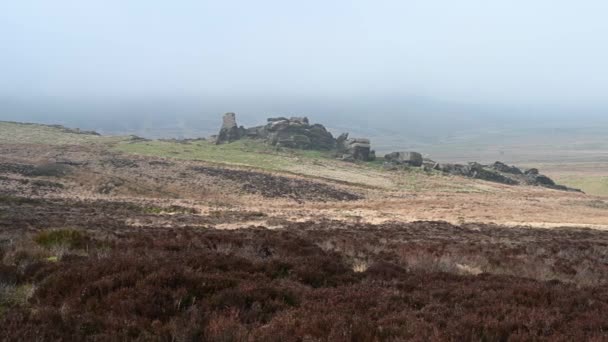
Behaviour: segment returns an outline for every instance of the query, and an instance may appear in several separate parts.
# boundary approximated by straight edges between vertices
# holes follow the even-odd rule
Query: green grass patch
[[[81,231],[72,229],[62,229],[58,230],[47,230],[39,232],[33,239],[37,244],[45,248],[51,248],[55,246],[65,246],[71,249],[79,249],[85,247],[89,239],[88,235]]]
[[[28,301],[32,296],[35,290],[35,286],[31,284],[25,284],[17,285],[2,283],[0,283],[0,316],[9,308],[15,306],[21,306],[23,307],[27,305]]]
[[[114,148],[118,151],[142,155],[190,160],[198,160],[216,163],[250,166],[263,169],[279,170],[305,159],[312,161],[316,159],[326,159],[331,157],[331,151],[297,150],[278,148],[259,140],[243,139],[232,143],[217,145],[208,141],[201,140],[192,142],[187,144],[168,141],[121,142]]]

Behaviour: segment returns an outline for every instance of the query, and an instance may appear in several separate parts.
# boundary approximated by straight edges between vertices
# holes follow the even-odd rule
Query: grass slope
[[[270,170],[283,170],[287,167],[304,159],[311,161],[331,158],[331,152],[283,149],[277,148],[256,140],[243,139],[229,144],[216,145],[204,140],[181,143],[169,141],[158,141],[124,142],[118,144],[115,149],[122,152],[159,157],[167,157],[188,160],[199,160],[217,163],[250,166]]]
[[[128,139],[127,137],[100,136],[91,134],[81,134],[69,131],[69,129],[58,126],[53,126],[38,124],[8,122],[0,121],[0,144],[18,144],[22,143],[29,144],[62,145],[101,144],[99,143],[113,143]]]

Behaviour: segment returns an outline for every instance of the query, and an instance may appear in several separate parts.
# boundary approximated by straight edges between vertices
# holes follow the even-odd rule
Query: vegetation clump
[[[56,246],[65,246],[71,249],[80,249],[85,247],[90,240],[87,234],[82,231],[73,229],[59,229],[57,230],[45,230],[40,232],[34,237],[34,241],[39,245],[46,248],[50,248]]]

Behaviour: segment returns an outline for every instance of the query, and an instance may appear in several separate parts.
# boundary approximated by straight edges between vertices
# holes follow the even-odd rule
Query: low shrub
[[[57,230],[45,230],[38,233],[33,240],[39,245],[43,247],[48,248],[59,246],[64,246],[73,249],[80,249],[85,247],[90,240],[87,234],[80,230],[68,229],[61,229]]]

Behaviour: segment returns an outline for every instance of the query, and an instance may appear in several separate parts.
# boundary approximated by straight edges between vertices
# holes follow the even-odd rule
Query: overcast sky
[[[33,98],[43,96],[59,98],[191,96],[235,98],[251,96],[304,98],[317,96],[356,100],[362,96],[416,96],[473,104],[497,104],[608,107],[608,1],[598,0],[324,0],[289,1],[285,0],[174,0],[2,0],[0,4],[0,96]]]

